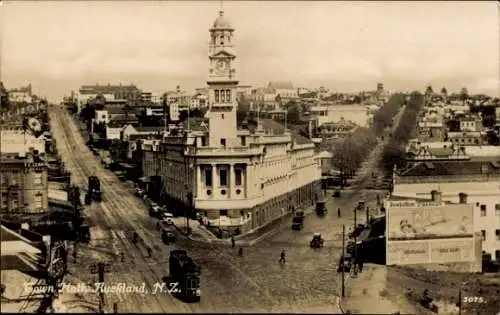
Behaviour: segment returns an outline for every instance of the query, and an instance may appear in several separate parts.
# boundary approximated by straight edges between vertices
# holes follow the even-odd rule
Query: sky
[[[292,81],[296,87],[326,87],[337,92],[352,92],[375,89],[377,81],[383,83],[386,89],[403,91],[422,90],[430,83],[437,92],[443,85],[451,92],[466,86],[470,93],[484,93],[498,97],[500,86],[500,8],[495,1],[487,2],[409,2],[249,1],[225,1],[222,5],[226,16],[235,29],[234,38],[237,76],[241,84],[264,86],[270,81]],[[87,1],[4,1],[0,16],[0,78],[8,89],[31,83],[36,94],[57,102],[83,84],[136,84],[139,88],[159,93],[174,89],[177,84],[187,90],[205,86],[208,73],[208,54],[209,30],[220,9],[220,1],[111,1],[107,2]]]

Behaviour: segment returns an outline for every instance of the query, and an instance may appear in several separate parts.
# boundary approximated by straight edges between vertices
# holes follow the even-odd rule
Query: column
[[[196,196],[198,199],[201,195],[200,189],[201,189],[202,184],[201,169],[201,165],[196,165],[196,175],[195,182]]]
[[[244,179],[244,194],[245,198],[248,198],[250,195],[250,172],[251,164],[247,164],[244,169],[243,173]]]
[[[230,164],[229,173],[229,183],[228,187],[229,193],[229,198],[233,198],[234,195],[232,194],[235,194],[235,175],[234,164]]]
[[[211,164],[212,178],[212,195],[215,196],[216,190],[218,188],[219,184],[218,182],[219,182],[217,175],[216,168],[217,165],[215,164]]]

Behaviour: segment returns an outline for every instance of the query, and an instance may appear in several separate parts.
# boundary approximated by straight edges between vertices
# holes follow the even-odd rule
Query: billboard
[[[416,264],[429,263],[445,263],[468,262],[474,261],[476,258],[474,245],[475,241],[472,236],[470,238],[444,239],[411,240],[387,242],[387,250],[386,265],[393,265]]]
[[[402,202],[396,201],[390,201],[387,205],[387,241],[400,240],[420,240],[440,238],[469,237],[473,237],[473,205],[467,204],[445,204],[434,202],[424,202],[406,201]]]

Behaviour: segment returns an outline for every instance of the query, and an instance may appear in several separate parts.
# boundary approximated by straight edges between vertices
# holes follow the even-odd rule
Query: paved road
[[[306,219],[305,228],[299,232],[291,232],[290,222],[283,222],[280,232],[270,239],[246,250],[243,258],[237,256],[236,251],[230,248],[193,243],[187,240],[180,240],[176,245],[168,246],[162,244],[153,219],[149,217],[142,201],[132,195],[131,189],[118,180],[111,172],[102,168],[96,157],[91,154],[71,117],[62,109],[54,108],[50,114],[53,133],[66,166],[72,171],[72,180],[82,187],[86,186],[87,175],[95,174],[100,178],[105,200],[100,204],[94,204],[85,211],[93,223],[93,240],[88,248],[82,247],[79,251],[81,256],[79,264],[71,268],[72,274],[86,283],[92,279],[86,268],[97,261],[113,261],[112,272],[108,277],[110,283],[125,282],[139,284],[145,282],[150,289],[168,273],[168,251],[181,246],[202,264],[202,301],[197,304],[184,304],[165,294],[147,295],[130,294],[125,296],[107,295],[107,310],[111,309],[113,301],[119,302],[119,311],[152,312],[327,312],[338,313],[337,301],[340,279],[335,270],[341,248],[340,230],[342,224],[353,224],[352,211],[359,198],[371,199],[376,193],[360,191],[350,192],[338,200],[329,200],[327,206],[331,211],[323,218],[318,218],[313,215]],[[321,232],[327,240],[323,249],[315,251],[308,247],[313,232]],[[135,230],[147,245],[154,249],[153,258],[146,257],[145,245],[131,245],[131,235]],[[287,251],[287,264],[281,267],[278,263],[281,248]],[[370,172],[369,162],[358,178],[358,183]],[[126,252],[126,261],[122,263],[115,253]],[[337,218],[337,207],[343,210],[342,219]],[[359,214],[359,221],[364,222],[364,214]],[[375,154],[369,158],[376,159],[379,154]]]

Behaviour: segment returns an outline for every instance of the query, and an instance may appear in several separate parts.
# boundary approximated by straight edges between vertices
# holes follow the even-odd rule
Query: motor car
[[[145,193],[146,192],[142,189],[138,187],[136,188],[135,189],[135,195],[139,197],[142,197]]]
[[[326,203],[325,201],[319,201],[315,203],[317,204],[316,205],[315,210],[318,215],[323,215],[327,212]]]
[[[315,233],[310,243],[310,247],[313,248],[319,248],[323,247],[324,243],[324,241],[320,233]]]
[[[295,216],[292,221],[292,225],[291,226],[292,230],[301,230],[303,228],[304,222],[304,217],[301,217]]]
[[[167,212],[163,212],[161,218],[162,221],[170,225],[174,223],[173,220],[174,217],[172,213]]]
[[[170,230],[164,229],[161,236],[162,240],[165,244],[168,244],[176,241],[176,234],[174,231]]]

